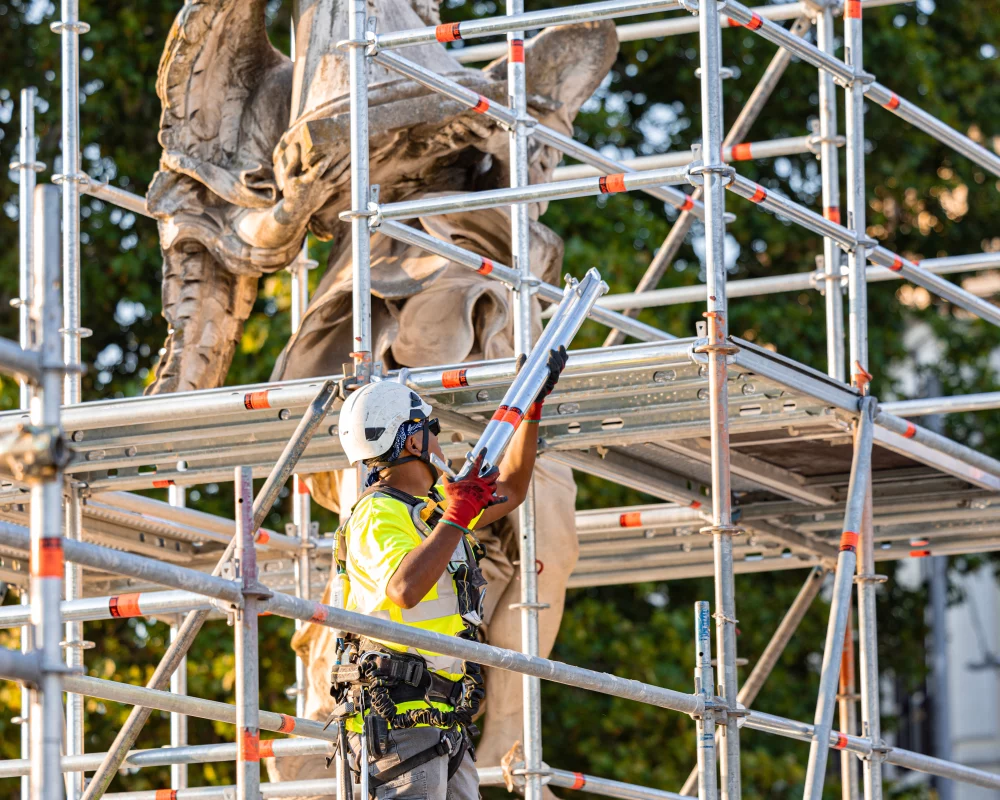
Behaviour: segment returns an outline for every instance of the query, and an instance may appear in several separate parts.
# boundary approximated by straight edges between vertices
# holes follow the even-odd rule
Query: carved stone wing
[[[270,44],[265,25],[266,0],[187,0],[174,22],[160,64],[156,88],[162,107],[159,140],[165,151],[160,169],[177,172],[191,177],[228,202],[244,207],[261,208],[275,204],[279,196],[273,173],[272,150],[288,124],[291,87],[291,61]]]

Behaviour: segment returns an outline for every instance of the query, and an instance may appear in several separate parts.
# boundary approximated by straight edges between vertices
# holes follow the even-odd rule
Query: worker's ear
[[[404,448],[405,452],[411,455],[419,456],[422,451],[422,434],[418,433],[409,435],[404,444]]]

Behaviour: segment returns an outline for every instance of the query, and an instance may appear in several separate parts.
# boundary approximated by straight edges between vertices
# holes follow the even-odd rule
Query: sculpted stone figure
[[[349,227],[337,218],[349,206],[350,178],[348,72],[345,56],[335,43],[348,38],[345,0],[302,0],[296,27],[297,57],[294,63],[270,44],[265,27],[266,0],[188,0],[175,21],[161,62],[157,86],[163,109],[159,138],[165,152],[148,194],[148,208],[158,219],[164,260],[162,309],[171,329],[151,394],[221,386],[256,296],[259,277],[287,267],[299,253],[306,232],[334,243],[327,269],[299,328],[282,353],[271,378],[278,380],[336,374],[351,357],[351,252]],[[510,294],[503,285],[451,261],[375,234],[371,246],[373,359],[389,369],[513,356]],[[481,115],[373,65],[369,74],[371,184],[380,186],[381,202],[509,186],[508,133]],[[603,80],[618,51],[612,22],[547,29],[525,46],[530,112],[546,124],[569,135],[578,109]],[[575,487],[570,470],[542,460],[536,472],[538,491],[547,501],[537,505],[540,600],[551,607],[541,614],[541,652],[547,655],[558,631],[567,580],[576,562]],[[506,520],[480,532],[487,554],[487,637],[492,644],[520,650],[519,599],[517,520]],[[420,218],[409,223],[425,233],[511,265],[509,210],[499,209]],[[516,674],[488,670],[486,711],[479,766],[495,765],[521,734],[521,678]],[[403,56],[499,102],[506,102],[506,58],[476,70],[463,67],[439,44],[401,50]],[[329,710],[328,679],[332,645],[329,629],[307,624],[292,643],[309,664],[308,716],[324,719]],[[376,0],[368,5],[383,32],[439,23],[436,0]],[[545,206],[531,208],[531,271],[541,279],[558,283],[562,265],[562,240],[537,220]],[[328,776],[323,758],[287,758],[268,765],[274,781]],[[337,512],[341,507],[342,475],[334,472],[313,475],[309,483],[315,501]],[[561,155],[536,142],[530,147],[531,183],[548,181]],[[536,300],[534,315],[537,335],[541,309]]]

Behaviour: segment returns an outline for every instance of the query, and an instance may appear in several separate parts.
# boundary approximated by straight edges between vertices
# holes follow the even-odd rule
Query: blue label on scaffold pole
[[[699,629],[698,633],[699,639],[710,638],[710,618],[709,609],[707,604],[700,610],[699,617]]]

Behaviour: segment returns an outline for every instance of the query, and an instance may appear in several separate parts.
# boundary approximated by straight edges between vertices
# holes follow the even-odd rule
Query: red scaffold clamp
[[[874,377],[862,367],[859,361],[855,361],[851,379],[852,385],[858,388],[862,395],[865,396],[868,394],[869,385]]]
[[[726,356],[737,354],[741,348],[726,341],[721,332],[724,328],[724,318],[721,312],[717,311],[703,312],[703,316],[707,319],[707,344],[699,345],[694,348],[694,353],[713,353]]]

